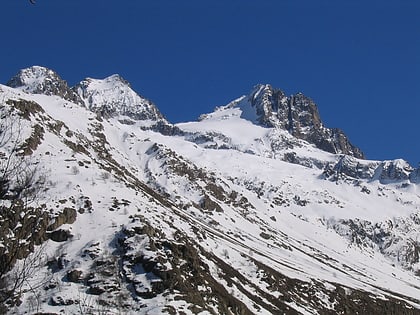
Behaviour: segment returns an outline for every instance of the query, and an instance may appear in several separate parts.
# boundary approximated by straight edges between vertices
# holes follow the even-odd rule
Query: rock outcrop
[[[350,155],[359,158],[364,158],[363,152],[358,148],[352,144],[342,130],[335,128],[327,128],[323,124],[317,107],[313,100],[301,93],[287,97],[284,92],[267,84],[268,85],[257,85],[247,98],[248,101],[256,111],[258,122],[264,126],[284,129],[296,137],[307,141],[313,144],[319,148],[328,152]]]
[[[81,99],[55,71],[39,66],[34,66],[21,70],[7,82],[8,87],[17,88],[27,93],[50,95],[55,95],[77,104],[84,104]]]

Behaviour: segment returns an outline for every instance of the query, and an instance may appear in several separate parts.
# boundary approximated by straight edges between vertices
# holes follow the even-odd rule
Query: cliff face
[[[328,128],[323,125],[317,106],[310,98],[300,93],[288,97],[280,90],[274,88],[270,85],[258,85],[247,98],[251,105],[255,108],[259,123],[265,126],[280,128],[286,130],[295,137],[305,140],[313,144],[319,148],[328,152],[350,155],[359,158],[364,158],[363,152],[358,148],[352,144],[342,130],[335,128]]]

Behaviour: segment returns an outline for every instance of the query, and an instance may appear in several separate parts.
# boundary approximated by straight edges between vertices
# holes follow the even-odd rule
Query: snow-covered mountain
[[[73,88],[82,99],[87,108],[93,112],[97,112],[102,116],[107,118],[117,116],[127,116],[135,120],[145,120],[156,121],[161,120],[167,123],[160,112],[152,102],[140,96],[132,90],[128,82],[118,75],[113,75],[101,80],[89,78],[82,81]]]
[[[6,84],[11,87],[28,93],[50,95],[54,95],[59,96],[74,103],[82,104],[82,101],[78,95],[72,90],[68,86],[66,81],[62,80],[60,76],[53,70],[38,66],[33,66],[33,67],[22,69],[13,77]]]
[[[3,176],[0,180],[1,211],[0,216],[0,297],[9,314],[357,314],[420,314],[420,215],[420,171],[402,160],[384,161],[362,160],[363,154],[340,130],[324,127],[314,102],[302,94],[286,97],[284,93],[267,85],[258,85],[250,93],[200,117],[198,121],[171,125],[153,104],[134,92],[126,81],[116,75],[100,80],[87,78],[71,89],[52,71],[39,66],[20,71],[7,85],[0,85],[0,164]],[[11,172],[11,163],[24,172]]]
[[[358,148],[351,144],[345,134],[340,130],[336,128],[332,129],[324,127],[316,105],[312,100],[301,93],[287,97],[283,91],[274,88],[270,85],[265,85],[257,85],[249,96],[242,97],[230,104],[230,106],[247,107],[251,106],[253,109],[245,113],[252,112],[251,116],[256,114],[256,117],[252,117],[251,121],[257,122],[265,126],[280,128],[289,131],[294,137],[305,140],[316,145],[319,149],[334,153],[339,153],[351,155],[359,158],[363,158],[363,154]]]

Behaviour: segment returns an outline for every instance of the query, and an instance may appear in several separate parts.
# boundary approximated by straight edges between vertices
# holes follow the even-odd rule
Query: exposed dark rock
[[[70,233],[70,231],[62,229],[60,229],[55,231],[54,231],[47,234],[50,239],[56,242],[64,242],[74,236]]]
[[[201,199],[200,206],[203,210],[204,210],[220,212],[223,212],[223,210],[219,204],[211,199],[208,195],[206,195]]]
[[[88,294],[97,295],[101,295],[101,294],[106,292],[106,291],[103,287],[95,285],[91,284],[93,285],[90,285],[87,291]]]
[[[61,257],[55,257],[49,260],[47,263],[48,268],[53,272],[53,273],[63,269],[68,262],[64,255],[59,256]]]
[[[44,135],[44,128],[38,124],[32,127],[34,128],[30,137],[26,139],[21,148],[22,152],[23,150],[23,155],[31,155],[37,148],[41,143],[43,139]]]
[[[183,135],[183,131],[182,131],[177,127],[171,124],[170,124],[163,120],[160,120],[156,122],[156,123],[149,127],[142,129],[147,129],[155,131],[160,133],[164,135],[170,136],[177,135]]]
[[[52,231],[64,224],[71,224],[75,222],[77,215],[77,213],[75,209],[67,207],[65,207],[60,213],[56,215],[53,222],[48,227],[48,231]]]
[[[74,269],[68,272],[67,273],[67,279],[70,283],[71,282],[77,283],[83,280],[83,272],[80,270]]]
[[[77,302],[72,299],[66,299],[60,296],[55,296],[57,297],[51,297],[49,304],[53,306],[65,306],[72,305],[76,303]]]
[[[32,101],[22,100],[8,100],[7,99],[6,104],[10,105],[13,109],[17,109],[20,113],[19,112],[20,116],[27,120],[31,120],[29,118],[37,113],[43,113],[45,112],[43,108],[37,103]]]
[[[39,245],[47,239],[45,233],[48,222],[48,215],[40,208],[25,207],[23,203],[17,202],[16,204],[8,208],[1,206],[0,209],[0,244],[3,244],[0,248],[0,275],[3,275],[11,269],[15,263],[17,259],[21,259],[27,257],[34,249],[35,245]],[[30,240],[22,244],[19,240]]]
[[[287,97],[281,90],[275,89],[269,85],[258,85],[250,95],[249,100],[255,109],[258,116],[258,120],[263,126],[280,128],[286,130],[294,136],[312,143],[321,149],[333,153],[338,153],[350,155],[359,158],[365,158],[361,150],[350,143],[346,135],[339,129],[332,129],[324,127],[317,106],[312,100],[301,93]]]
[[[164,292],[179,292],[180,298],[194,305],[198,308],[213,312],[213,303],[208,301],[217,301],[218,314],[239,314],[250,315],[252,314],[246,306],[227,291],[225,287],[212,277],[209,268],[200,257],[201,254],[210,255],[209,253],[205,253],[195,244],[185,236],[179,234],[176,242],[166,240],[163,233],[154,229],[153,227],[145,228],[147,224],[143,228],[137,229],[137,233],[132,230],[128,230],[123,233],[130,237],[118,240],[125,252],[123,265],[125,266],[125,275],[128,281],[133,283],[134,287],[142,288],[141,283],[136,282],[135,274],[140,271],[142,273],[149,274],[148,278],[152,280],[151,284],[152,290],[136,290],[134,293],[144,299],[148,299]],[[152,256],[137,255],[130,254],[132,249],[132,240],[140,237],[149,240],[148,248],[157,254]],[[198,287],[209,287],[205,290]],[[170,264],[170,269],[164,266]],[[137,234],[144,232],[148,234]]]

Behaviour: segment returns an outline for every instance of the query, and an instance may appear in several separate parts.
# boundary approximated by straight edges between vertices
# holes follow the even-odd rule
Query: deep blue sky
[[[117,72],[128,80],[137,92],[153,101],[171,122],[194,120],[201,114],[248,92],[256,83],[269,83],[289,93],[303,92],[317,103],[324,122],[328,127],[338,127],[344,130],[352,142],[361,148],[370,159],[384,159],[405,158],[415,167],[420,161],[420,0],[375,1],[371,0],[211,0],[143,0],[36,0],[36,5],[32,5],[26,0],[2,0],[0,15],[1,38],[0,53],[0,82],[4,83],[21,68],[33,65],[42,65],[53,69],[72,85],[86,77],[102,78]]]

